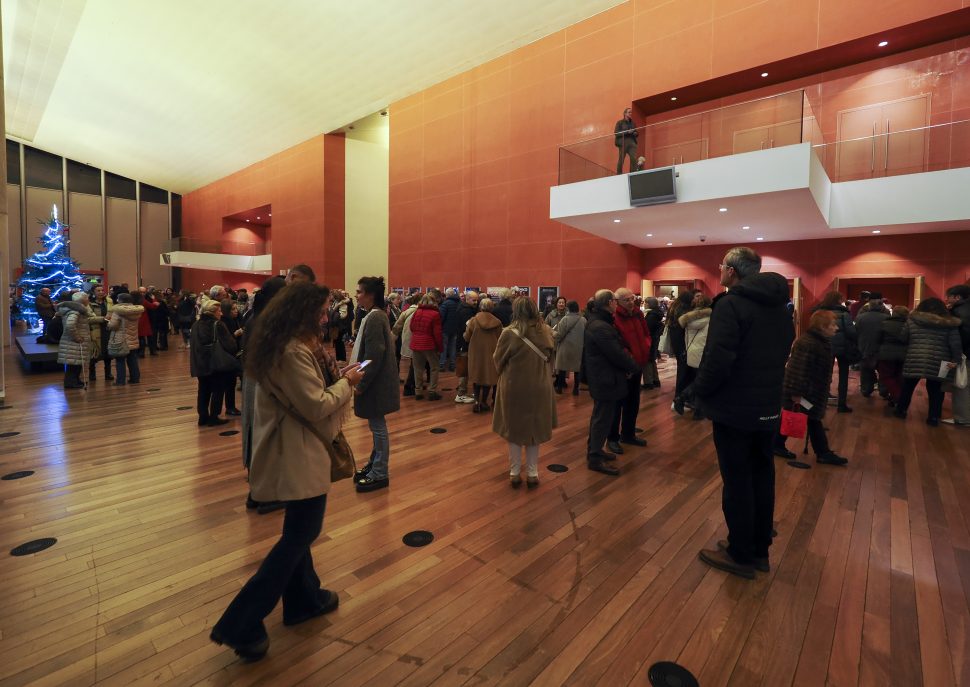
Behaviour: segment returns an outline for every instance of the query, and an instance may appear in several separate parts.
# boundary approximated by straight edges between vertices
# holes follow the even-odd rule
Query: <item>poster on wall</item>
[[[539,286],[537,303],[540,311],[544,311],[548,308],[553,308],[559,296],[559,287],[555,286]]]
[[[472,291],[477,292],[481,297],[486,295],[482,288],[477,286],[465,286],[465,293]]]
[[[396,293],[402,296],[403,297],[405,293],[405,288],[403,287],[396,287],[391,289],[391,293]]]
[[[417,293],[421,293],[421,287],[407,287],[407,291],[406,292],[409,296]]]
[[[501,299],[501,292],[507,287],[497,286],[487,286],[486,289],[487,294],[490,299],[497,302]]]
[[[530,297],[531,292],[531,288],[527,286],[514,286],[510,288],[520,296]]]

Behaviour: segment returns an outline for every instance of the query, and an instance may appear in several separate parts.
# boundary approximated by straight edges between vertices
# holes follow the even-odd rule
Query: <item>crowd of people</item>
[[[672,299],[641,298],[626,288],[597,291],[581,311],[578,301],[559,298],[542,312],[528,295],[506,288],[494,298],[473,291],[439,290],[410,294],[388,293],[382,277],[361,277],[355,294],[317,285],[312,268],[297,264],[286,276],[269,278],[252,296],[217,285],[200,295],[142,288],[74,293],[44,311],[46,330],[62,325],[59,341],[67,388],[81,388],[100,360],[111,380],[110,358],[116,359],[115,384],[138,383],[140,358],[166,349],[169,332],[181,333],[198,386],[199,426],[225,424],[219,414],[241,415],[243,456],[251,490],[246,507],[286,510],[281,537],[214,627],[210,637],[251,661],[263,657],[269,645],[262,620],[282,598],[285,625],[293,625],[336,609],[338,594],[320,587],[309,548],[320,533],[332,476],[330,457],[343,441],[341,425],[349,412],[366,421],[371,435],[368,454],[352,477],[358,493],[390,488],[391,433],[387,420],[403,403],[440,402],[439,373],[455,371],[457,408],[470,404],[473,415],[490,413],[492,430],[508,444],[510,486],[539,486],[539,447],[550,440],[557,425],[557,398],[567,391],[570,372],[574,396],[585,387],[593,400],[585,456],[590,471],[619,476],[617,456],[648,444],[636,426],[642,394],[661,387],[657,363],[665,354],[677,365],[671,410],[710,422],[723,485],[722,504],[729,536],[698,555],[708,565],[748,579],[768,569],[774,505],[774,456],[794,458],[781,431],[782,410],[807,414],[807,436],[819,464],[845,466],[849,461],[832,450],[822,422],[830,402],[847,414],[849,368],[859,366],[861,396],[885,398],[887,412],[905,419],[919,381],[924,379],[929,397],[928,425],[970,426],[965,356],[970,352],[970,285],[953,286],[943,299],[925,298],[913,309],[888,306],[878,293],[865,293],[861,302],[847,304],[839,292],[825,293],[809,319],[807,330],[797,338],[787,279],[761,270],[761,258],[749,248],[732,248],[719,267],[723,291],[712,300],[701,292],[683,291]],[[952,418],[942,418],[946,391],[952,394]],[[241,380],[242,410],[235,406],[236,381]],[[837,365],[837,394],[829,393]],[[408,362],[403,384],[401,360]]]

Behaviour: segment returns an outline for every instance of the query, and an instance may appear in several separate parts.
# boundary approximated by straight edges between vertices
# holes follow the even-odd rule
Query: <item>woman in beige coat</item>
[[[246,374],[256,381],[250,487],[255,501],[286,501],[282,535],[212,629],[210,639],[233,649],[244,661],[260,660],[268,651],[269,639],[262,621],[283,598],[283,625],[295,625],[336,609],[339,601],[336,593],[322,588],[313,566],[310,547],[321,531],[330,483],[330,461],[325,442],[333,440],[350,405],[354,388],[363,377],[358,365],[351,365],[341,373],[323,344],[320,327],[327,322],[330,289],[309,283],[293,283],[279,292],[256,321],[247,346]]]
[[[479,305],[480,311],[468,321],[463,337],[468,343],[468,379],[473,384],[474,400],[473,412],[478,413],[490,410],[487,401],[492,386],[496,385],[498,376],[493,357],[502,328],[501,321],[492,314],[494,303],[490,298],[483,298]]]
[[[522,451],[526,453],[527,487],[538,486],[538,452],[539,444],[549,441],[557,421],[555,400],[552,383],[552,358],[554,347],[552,331],[541,319],[536,304],[527,298],[519,298],[513,303],[511,324],[501,333],[493,358],[499,376],[497,397],[492,430],[509,442],[510,480],[513,487],[521,485]]]

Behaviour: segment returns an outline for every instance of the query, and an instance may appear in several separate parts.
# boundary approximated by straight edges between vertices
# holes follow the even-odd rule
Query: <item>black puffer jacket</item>
[[[456,313],[453,317],[457,320],[457,332],[459,335],[457,339],[457,350],[460,352],[465,352],[468,350],[469,342],[465,340],[463,335],[467,327],[468,321],[477,314],[477,307],[474,307],[464,302],[459,305]]]
[[[808,411],[809,417],[820,420],[824,417],[833,369],[833,356],[830,339],[815,330],[809,330],[794,343],[784,376],[784,406],[791,408],[793,396],[806,399],[813,406]]]
[[[889,315],[888,310],[880,309],[863,311],[857,316],[855,324],[858,338],[858,345],[863,358],[875,358],[878,353],[882,329],[881,325],[884,320],[888,319]]]
[[[590,313],[584,336],[584,363],[591,397],[595,400],[619,400],[625,397],[627,392],[627,374],[638,374],[642,371],[624,345],[621,335],[614,326],[613,316],[609,312],[595,309]]]
[[[954,305],[950,310],[951,314],[961,320],[960,331],[963,353],[970,358],[970,301],[964,300]]]
[[[836,322],[838,329],[836,333],[832,338],[832,348],[835,356],[842,356],[846,354],[848,349],[848,341],[854,342],[857,341],[857,332],[848,309],[843,305],[827,307],[821,307],[817,310],[828,310],[834,313],[836,317]]]
[[[903,377],[916,378],[941,379],[938,375],[941,361],[959,362],[962,351],[959,329],[961,322],[959,318],[949,316],[945,317],[926,312],[913,311],[910,315],[902,334],[902,339],[908,343],[903,372]]]
[[[907,345],[902,333],[905,327],[908,316],[900,315],[894,315],[881,321],[881,335],[877,360],[901,362],[905,360]]]
[[[715,299],[706,345],[696,380],[685,392],[686,397],[694,396],[705,414],[714,421],[744,430],[776,431],[779,423],[785,366],[794,338],[794,326],[787,306],[789,295],[787,280],[777,273],[762,273],[746,278]]]
[[[658,307],[657,309],[648,309],[645,315],[648,330],[650,334],[651,340],[650,360],[657,360],[658,352],[659,341],[662,335],[664,327],[663,322],[663,314]]]

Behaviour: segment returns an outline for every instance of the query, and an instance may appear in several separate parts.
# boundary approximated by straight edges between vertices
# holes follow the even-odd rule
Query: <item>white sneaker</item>
[[[941,419],[941,423],[952,425],[959,426],[970,426],[970,423],[959,421],[954,418]]]
[[[470,404],[475,402],[475,399],[466,395],[458,395],[454,398],[456,403]]]

